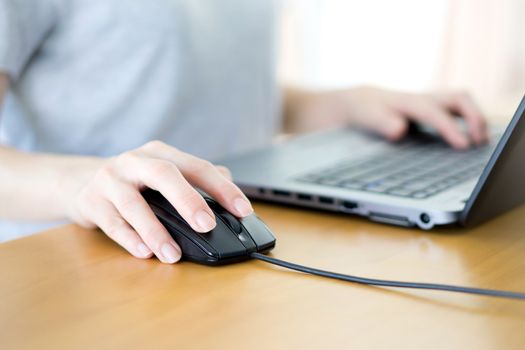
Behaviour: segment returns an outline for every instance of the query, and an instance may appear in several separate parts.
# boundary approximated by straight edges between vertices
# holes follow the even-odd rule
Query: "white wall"
[[[473,93],[483,107],[491,114],[509,114],[525,92],[525,44],[521,22],[525,14],[525,1],[521,0],[360,0],[291,0],[284,18],[283,61],[282,73],[285,81],[316,88],[330,88],[364,84],[371,84],[398,89],[420,91],[444,88],[467,89]]]

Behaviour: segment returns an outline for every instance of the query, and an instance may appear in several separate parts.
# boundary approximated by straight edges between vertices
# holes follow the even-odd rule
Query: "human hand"
[[[361,87],[352,89],[330,92],[330,101],[338,108],[337,112],[341,119],[356,125],[375,131],[391,140],[397,140],[403,137],[408,130],[409,121],[415,121],[429,126],[436,129],[443,138],[453,147],[459,149],[467,148],[473,143],[477,145],[485,143],[488,139],[486,124],[482,114],[469,95],[462,93],[415,94],[391,91],[372,87]],[[454,120],[457,115],[464,118],[468,129],[467,135],[462,132]]]
[[[226,168],[217,166],[158,141],[153,141],[139,148],[100,162],[90,171],[83,170],[84,175],[75,177],[77,182],[72,187],[69,205],[69,218],[85,227],[99,227],[111,238],[137,258],[148,258],[155,254],[163,263],[175,263],[181,258],[181,249],[158,220],[140,193],[146,186],[159,191],[177,210],[193,229],[199,232],[207,232],[213,229],[216,224],[213,212],[193,186],[200,188],[212,196],[224,207],[233,214],[239,217],[245,217],[253,212],[250,202],[241,191],[231,180],[231,176]]]

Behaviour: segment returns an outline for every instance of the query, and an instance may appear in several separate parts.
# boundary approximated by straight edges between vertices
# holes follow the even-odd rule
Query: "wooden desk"
[[[68,226],[0,245],[0,349],[188,349],[293,348],[442,349],[523,349],[525,345],[525,302],[438,292],[384,289],[345,283],[283,270],[257,261],[217,268],[206,267],[188,263],[165,265],[153,259],[144,261],[133,258],[99,232]],[[525,291],[525,206],[469,232],[456,229],[442,229],[430,232],[390,227],[344,216],[257,203],[256,210],[279,238],[273,256],[336,271],[381,278],[447,283]]]

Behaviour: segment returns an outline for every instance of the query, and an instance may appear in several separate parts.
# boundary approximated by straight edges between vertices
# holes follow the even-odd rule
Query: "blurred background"
[[[525,10],[525,0],[370,0],[366,1],[348,0],[289,0],[285,5],[281,43],[281,78],[290,83],[309,87],[326,89],[366,84],[410,91],[422,91],[449,88],[468,91],[473,95],[489,117],[502,120],[510,118],[525,91],[525,40],[521,37],[525,32],[521,24]]]

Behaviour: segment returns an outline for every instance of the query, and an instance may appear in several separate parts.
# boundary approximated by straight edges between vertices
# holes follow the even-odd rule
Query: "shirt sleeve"
[[[0,71],[6,72],[14,82],[19,76],[33,55],[41,45],[47,35],[53,27],[57,16],[56,5],[53,0],[0,0]]]

